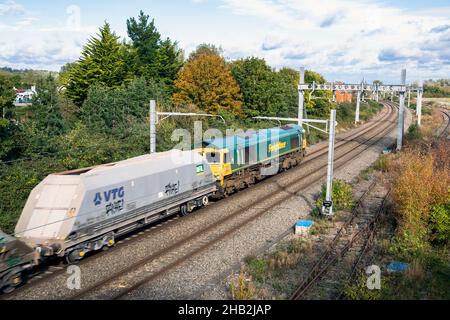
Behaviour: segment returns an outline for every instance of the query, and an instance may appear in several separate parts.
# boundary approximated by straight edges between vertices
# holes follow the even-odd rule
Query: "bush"
[[[450,238],[450,204],[441,205],[436,205],[431,208],[430,213],[430,227],[432,231],[432,240],[436,241],[436,242],[445,244],[449,242]]]
[[[387,156],[383,155],[379,157],[374,164],[374,169],[383,172],[387,172],[389,167],[389,160]]]
[[[408,140],[412,140],[412,141],[421,139],[422,137],[422,135],[419,127],[417,123],[415,123],[410,126],[406,135],[406,139]]]
[[[257,282],[264,282],[265,277],[267,273],[268,269],[267,263],[265,259],[261,259],[254,257],[250,257],[246,259],[247,267],[248,272],[252,278],[253,279]]]
[[[428,155],[422,155],[420,150],[413,148],[402,154],[389,165],[394,177],[392,196],[395,203],[398,228],[392,251],[401,257],[408,258],[415,258],[427,252],[431,248],[429,240],[442,236],[443,240],[447,238],[448,216],[445,206],[448,202],[448,187],[450,183],[449,168],[445,157],[437,156],[444,151],[440,148],[428,150]]]
[[[354,206],[354,202],[351,185],[341,180],[334,180],[332,187],[332,193],[333,207],[335,211],[341,210],[350,209]],[[320,210],[326,197],[326,184],[323,184],[321,192],[319,198],[316,203],[316,205]]]

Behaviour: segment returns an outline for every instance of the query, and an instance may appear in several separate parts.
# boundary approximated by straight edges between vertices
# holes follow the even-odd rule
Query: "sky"
[[[202,43],[210,43],[222,48],[226,59],[231,60],[253,56],[263,58],[274,68],[290,67],[298,69],[302,66],[321,73],[330,81],[360,82],[363,78],[367,81],[380,80],[386,83],[399,83],[402,68],[407,68],[407,82],[430,79],[450,78],[450,0],[215,0],[129,0],[125,1],[113,0],[57,0],[0,0],[0,67],[44,69],[58,71],[63,64],[77,60],[85,43],[105,21],[109,22],[117,35],[127,40],[126,19],[138,16],[140,9],[155,19],[155,23],[162,36],[172,38],[188,54]]]

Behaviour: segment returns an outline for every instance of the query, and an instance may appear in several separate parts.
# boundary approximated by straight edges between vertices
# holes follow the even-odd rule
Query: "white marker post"
[[[333,176],[334,162],[334,154],[335,138],[336,116],[336,110],[331,110],[330,122],[329,131],[329,144],[328,157],[327,180],[327,185],[326,198],[323,204],[322,210],[322,214],[328,216],[333,216],[332,191]]]
[[[149,109],[150,117],[150,154],[152,154],[156,152],[156,123],[157,119],[156,108],[156,101],[151,99],[150,104],[150,111]]]
[[[402,149],[402,145],[404,133],[404,121],[405,101],[405,97],[406,89],[404,88],[403,87],[399,93],[399,108],[398,127],[397,146],[397,150],[401,150]],[[401,75],[401,85],[405,87],[406,81],[406,69],[403,69]]]

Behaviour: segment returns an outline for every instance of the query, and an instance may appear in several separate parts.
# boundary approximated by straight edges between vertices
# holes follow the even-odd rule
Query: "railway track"
[[[445,137],[446,133],[448,135],[450,135],[450,111],[449,111],[445,109],[440,109],[438,110],[442,113],[443,119],[443,124],[441,127],[439,135],[438,134],[439,138]]]
[[[311,182],[299,184],[297,181],[288,185],[282,186],[278,192],[272,196],[278,198],[275,202],[267,205],[253,213],[248,214],[254,204],[249,205],[234,213],[180,240],[168,247],[142,259],[136,263],[118,271],[106,278],[88,287],[67,298],[70,299],[120,299],[137,290],[142,286],[168,272],[187,260],[211,247],[239,229],[260,217],[269,210],[284,202],[294,194],[308,186]],[[384,137],[385,133],[390,131],[396,123],[383,126],[372,135],[364,141],[360,141],[356,147],[351,145],[340,153],[336,160],[342,160],[334,167],[339,168],[346,164],[348,160],[360,154]],[[325,175],[319,172],[312,182],[319,180]],[[320,170],[325,168],[326,164],[316,169]],[[298,179],[302,181],[308,174]],[[292,187],[295,190],[287,190]]]
[[[175,267],[186,260],[191,256],[199,253],[233,232],[238,227],[235,225],[231,225],[228,230],[219,234],[214,234],[213,230],[236,218],[244,212],[249,210],[263,199],[257,198],[254,202],[229,216],[208,226],[197,232],[176,242],[168,247],[153,254],[127,268],[125,268],[88,288],[87,288],[68,298],[74,299],[81,298],[100,287],[112,282],[118,277],[122,277],[126,274],[130,273],[137,268],[159,258],[166,257],[164,262],[160,261],[166,266],[163,270],[152,270],[150,276],[143,280],[141,284],[150,281],[165,272]],[[385,131],[393,125],[389,125],[382,131],[376,123],[368,127],[360,128],[338,140],[335,147],[340,150],[345,146],[347,151],[338,158],[341,158],[354,147],[347,148],[346,146],[356,143],[362,146],[364,141],[360,141],[362,136],[376,130],[375,136],[381,132]],[[122,245],[121,242],[131,245],[134,242],[143,240],[143,234],[150,238],[154,232],[164,232],[167,221],[177,224],[183,221],[177,218],[166,221],[163,225],[154,226],[150,229],[145,229],[133,234],[121,241],[118,241],[118,245],[104,254],[114,254],[114,251]],[[47,273],[41,275],[24,288],[35,285],[47,280],[51,277],[64,273],[65,267],[57,266],[46,270]],[[177,251],[176,249],[184,248],[183,244],[196,239],[196,245],[189,245],[191,254],[184,254],[183,257],[178,257],[167,258],[168,253]],[[326,145],[310,153],[303,162],[302,166],[313,161],[322,156],[327,154],[327,147]],[[378,122],[382,123],[391,117],[394,112],[394,107],[390,104],[386,104],[387,108],[381,113]],[[257,218],[259,214],[246,219],[237,220],[241,226],[246,225]],[[80,266],[101,256],[97,254],[81,262]],[[210,232],[209,237],[205,236],[202,242],[200,235],[207,233]],[[233,201],[232,197],[221,201]],[[282,193],[284,187],[280,187],[280,191],[277,193]],[[12,294],[14,295],[19,294],[20,290]],[[322,166],[319,170],[326,166]]]
[[[375,180],[364,193],[360,197],[357,202],[349,217],[337,232],[335,236],[328,245],[325,251],[309,271],[307,275],[291,296],[291,300],[299,300],[307,298],[310,293],[316,289],[316,294],[320,294],[321,298],[330,299],[339,299],[343,297],[341,292],[342,286],[353,278],[365,254],[372,243],[375,236],[377,224],[380,217],[384,210],[389,193],[389,191],[381,198],[376,199],[379,204],[375,212],[365,207],[365,203],[367,199],[377,186],[377,182]],[[346,257],[354,261],[349,275],[345,264],[349,261],[343,259]]]

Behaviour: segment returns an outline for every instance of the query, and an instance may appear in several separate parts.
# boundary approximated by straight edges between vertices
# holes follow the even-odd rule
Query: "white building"
[[[19,89],[13,88],[16,92],[16,98],[14,102],[14,106],[30,105],[33,97],[36,93],[36,87],[32,85],[31,89],[21,90],[23,89]]]

